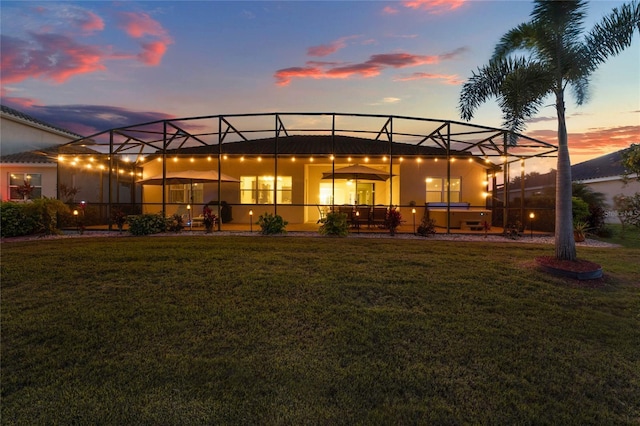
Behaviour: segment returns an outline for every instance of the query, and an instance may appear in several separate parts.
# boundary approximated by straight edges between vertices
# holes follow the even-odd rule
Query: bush
[[[129,232],[133,235],[137,235],[139,236],[165,232],[168,226],[167,221],[161,214],[141,214],[143,215],[133,216],[128,218],[129,228]]]
[[[335,236],[339,236],[343,237],[348,235],[348,231],[349,227],[347,220],[347,215],[336,211],[328,213],[322,224],[319,229],[319,233],[322,235]]]
[[[614,234],[612,227],[604,226],[594,231],[597,236],[601,238],[612,238]]]
[[[60,215],[69,214],[69,207],[61,201],[56,199],[41,198],[35,200],[31,203],[27,204],[27,210],[30,211],[39,218],[38,223],[38,228],[35,232],[41,232],[47,234],[56,234],[60,233],[58,223],[58,218]]]
[[[171,219],[167,219],[167,227],[169,231],[179,233],[184,227],[183,221],[184,221],[182,216],[178,214],[174,214]]]
[[[586,222],[589,216],[589,204],[581,198],[576,197],[572,197],[572,204],[573,222]]]
[[[33,214],[28,214],[25,208],[26,204],[11,202],[2,202],[0,205],[0,235],[3,237],[14,237],[32,234],[37,227],[37,219]]]
[[[19,236],[39,233],[50,234],[56,234],[60,232],[58,229],[58,216],[68,214],[69,211],[67,206],[57,199],[41,198],[27,203],[18,203],[8,202],[2,203],[1,216],[2,214],[1,233],[3,237]]]
[[[258,224],[261,228],[261,233],[264,235],[268,235],[284,233],[286,232],[285,228],[288,222],[283,220],[281,216],[268,213],[265,212],[264,214],[259,216]]]
[[[400,211],[396,208],[392,208],[387,211],[387,213],[384,224],[385,228],[389,229],[391,235],[395,235],[396,229],[400,226],[403,221]]]
[[[427,237],[436,233],[435,226],[435,220],[431,219],[430,219],[425,216],[418,227],[416,233],[421,236]]]

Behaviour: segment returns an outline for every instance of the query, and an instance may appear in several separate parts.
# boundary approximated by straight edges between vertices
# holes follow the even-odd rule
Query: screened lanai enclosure
[[[82,198],[92,210],[96,223],[111,227],[114,211],[123,211],[129,215],[152,213],[185,215],[193,226],[207,205],[219,216],[218,230],[230,224],[247,226],[265,212],[279,215],[292,224],[316,223],[328,210],[360,208],[372,215],[375,209],[395,207],[418,216],[431,215],[442,229],[461,228],[473,222],[464,218],[478,213],[493,226],[506,226],[512,220],[526,221],[523,185],[520,203],[505,194],[519,194],[509,184],[510,179],[550,157],[556,157],[557,146],[522,135],[516,135],[517,143],[511,145],[512,135],[506,130],[452,121],[403,116],[326,113],[266,113],[217,115],[161,120],[108,130],[67,144],[88,148],[87,154],[66,155],[61,152],[58,158],[58,187],[79,187]]]

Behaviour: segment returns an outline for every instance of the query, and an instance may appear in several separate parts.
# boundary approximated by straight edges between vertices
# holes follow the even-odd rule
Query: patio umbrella
[[[218,182],[240,182],[238,179],[224,174],[219,175],[217,171],[211,170],[206,171],[186,170],[188,171],[168,172],[167,171],[164,182],[167,184],[190,184],[191,194],[193,194],[193,183]],[[136,182],[145,185],[163,185],[163,176],[161,174],[145,179],[139,180]]]
[[[361,165],[354,165],[340,168],[327,172],[323,172],[323,176],[322,179],[352,179],[356,181],[359,180],[364,180],[385,181],[389,179],[391,175],[384,171]]]
[[[165,181],[168,184],[187,184],[211,182],[215,182],[219,181],[224,182],[239,182],[239,180],[233,177],[223,174],[218,175],[218,172],[213,170],[204,171],[186,170],[188,171],[170,172],[166,172]],[[163,176],[160,174],[146,179],[139,180],[136,182],[145,185],[163,185]]]
[[[357,192],[358,184],[358,180],[381,181],[385,181],[389,179],[391,175],[388,173],[378,169],[356,164],[355,165],[334,169],[333,171],[323,172],[323,176],[322,179],[340,179],[355,180],[356,194]]]

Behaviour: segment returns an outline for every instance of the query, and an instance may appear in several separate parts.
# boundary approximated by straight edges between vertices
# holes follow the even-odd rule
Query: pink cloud
[[[324,72],[318,67],[311,66],[309,67],[293,67],[279,70],[273,75],[276,79],[276,84],[281,86],[285,86],[290,83],[292,78],[312,78],[316,79],[320,78],[324,78]]]
[[[292,78],[312,78],[316,79],[325,78],[338,78],[345,79],[356,75],[366,78],[377,76],[386,68],[399,68],[412,67],[427,64],[433,64],[438,63],[442,60],[448,60],[454,58],[465,51],[465,48],[459,48],[454,51],[439,55],[432,55],[428,56],[411,54],[404,52],[372,55],[366,62],[353,64],[343,64],[316,62],[307,62],[307,68],[295,67],[278,70],[274,76],[278,85],[285,86],[289,84]]]
[[[94,13],[89,11],[85,11],[84,15],[79,16],[74,19],[76,24],[81,30],[85,32],[90,33],[97,31],[102,31],[105,25],[103,20],[99,16]]]
[[[161,24],[145,13],[127,12],[122,12],[118,14],[119,26],[131,37],[137,39],[145,38],[151,40],[146,42],[141,43],[142,52],[137,55],[138,59],[147,65],[154,66],[159,65],[167,49],[168,45],[173,43],[173,41]]]
[[[436,80],[443,80],[445,84],[454,85],[458,85],[462,84],[464,80],[455,74],[450,75],[444,74],[435,74],[423,72],[417,72],[410,75],[402,77],[398,77],[393,80],[396,81],[402,81],[400,82],[425,79]]]
[[[454,10],[462,6],[467,0],[406,0],[401,3],[406,7],[417,10],[424,10],[434,14],[443,13],[449,11]]]
[[[374,64],[382,66],[389,66],[395,68],[400,68],[425,64],[431,64],[439,62],[439,56],[427,56],[415,55],[407,53],[393,53],[389,54],[382,54],[372,55],[367,64]]]
[[[144,13],[126,12],[120,12],[118,15],[119,25],[128,35],[134,38],[140,38],[148,35],[158,37],[165,37],[167,36],[166,32],[160,23],[151,18],[148,14]]]
[[[359,36],[346,36],[348,37],[343,37],[328,44],[321,45],[309,47],[306,54],[310,56],[321,57],[327,56],[337,51],[346,47],[346,42],[350,39],[356,38]]]
[[[326,78],[342,78],[340,79],[348,78],[354,75],[359,75],[366,78],[369,77],[373,77],[379,75],[383,67],[374,63],[365,62],[365,63],[341,66],[333,68],[329,70],[325,73]]]
[[[390,6],[386,6],[383,10],[383,13],[389,15],[393,15],[399,13],[398,9]]]
[[[172,40],[159,23],[143,13],[122,13],[118,15],[125,30],[130,36],[140,40],[141,51],[137,53],[124,53],[112,54],[112,46],[83,44],[85,34],[104,30],[105,24],[102,18],[94,13],[83,8],[63,5],[55,6],[46,6],[32,8],[35,13],[44,17],[51,16],[53,24],[40,26],[37,32],[27,31],[18,37],[2,35],[2,53],[0,67],[2,74],[2,84],[17,83],[29,78],[50,80],[61,84],[74,76],[106,70],[106,60],[129,60],[136,59],[149,66],[155,66],[159,64]]]
[[[52,80],[60,84],[75,75],[93,72],[105,69],[103,61],[107,55],[95,46],[79,44],[67,36],[52,34],[30,34],[36,43],[32,44],[22,40],[6,36],[2,36],[3,51],[1,65],[3,84],[19,82],[29,78],[40,78]]]
[[[167,45],[161,41],[154,41],[156,42],[144,43],[142,45],[143,50],[138,56],[141,62],[145,63],[146,65],[155,66],[159,65],[167,49]]]
[[[572,157],[572,163],[576,164],[578,159],[587,159],[607,154],[627,147],[633,143],[639,143],[640,125],[630,125],[607,128],[593,128],[581,133],[569,133],[568,138],[569,147]],[[557,145],[557,130],[534,130],[536,131],[525,132],[528,136],[552,143]]]

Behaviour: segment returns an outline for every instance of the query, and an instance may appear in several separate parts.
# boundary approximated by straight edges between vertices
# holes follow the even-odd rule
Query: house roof
[[[277,153],[283,155],[325,155],[330,152],[337,155],[389,155],[391,149],[394,156],[405,155],[446,156],[446,149],[429,146],[421,146],[404,143],[390,143],[386,141],[340,135],[292,135],[279,137],[277,141]],[[222,145],[222,153],[227,154],[258,155],[268,155],[276,152],[276,138],[265,138],[252,140],[224,143]],[[169,151],[170,152],[185,154],[218,154],[218,145],[192,147]],[[462,153],[452,151],[451,155],[472,156],[469,152]]]
[[[57,162],[57,156],[60,154],[99,154],[99,152],[89,148],[81,146],[74,146],[63,144],[40,150],[27,151],[0,156],[0,163],[9,164],[7,163],[17,164],[21,163],[38,164],[51,164]]]
[[[572,180],[575,181],[581,181],[611,177],[615,177],[623,175],[625,171],[625,167],[622,164],[622,155],[629,148],[618,151],[571,166]]]
[[[18,120],[23,122],[27,122],[39,127],[46,128],[58,133],[61,133],[73,139],[77,139],[82,138],[82,136],[70,131],[50,124],[24,113],[4,105],[0,105],[0,110],[2,115],[6,115],[14,118]]]

